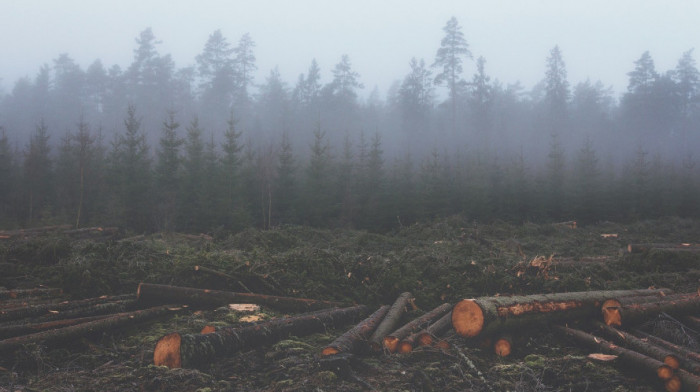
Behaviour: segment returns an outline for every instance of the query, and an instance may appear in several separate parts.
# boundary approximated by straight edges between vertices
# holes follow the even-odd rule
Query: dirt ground
[[[248,230],[234,235],[192,236],[161,233],[137,237],[124,233],[112,238],[78,239],[58,234],[0,242],[0,287],[24,288],[42,285],[62,288],[69,299],[85,298],[108,294],[134,293],[139,282],[145,282],[332,300],[367,305],[374,309],[383,304],[391,304],[402,291],[413,292],[418,309],[406,315],[406,321],[444,302],[489,295],[528,294],[587,290],[662,287],[685,293],[697,290],[700,273],[699,253],[657,251],[629,255],[625,250],[628,243],[655,242],[699,242],[700,222],[675,218],[624,224],[608,222],[572,228],[567,225],[499,222],[481,224],[458,217],[447,219],[404,227],[388,235],[349,230],[326,230],[303,227],[283,227],[268,231]],[[202,365],[197,369],[169,369],[151,364],[155,342],[169,331],[196,333],[205,325],[244,325],[246,315],[224,308],[186,311],[165,319],[86,337],[61,346],[27,345],[16,352],[0,356],[0,391],[411,391],[658,391],[663,387],[636,369],[627,369],[613,362],[597,362],[586,357],[591,351],[561,337],[545,326],[513,333],[514,352],[506,358],[497,357],[488,345],[450,335],[451,349],[419,348],[408,354],[359,354],[336,363],[319,358],[320,350],[351,326],[302,337],[294,337]],[[697,332],[662,314],[640,326],[683,343],[697,349]],[[194,265],[202,265],[229,274],[234,279],[194,272]],[[256,316],[266,319],[285,315],[264,307]],[[601,234],[618,234],[605,239]]]

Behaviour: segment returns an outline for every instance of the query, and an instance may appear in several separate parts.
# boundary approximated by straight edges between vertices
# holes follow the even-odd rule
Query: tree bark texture
[[[405,292],[400,294],[392,305],[387,314],[369,339],[369,344],[372,350],[379,351],[383,348],[383,338],[395,329],[402,315],[406,312],[410,302],[413,300],[413,295],[409,292]]]
[[[376,329],[377,327],[385,317],[390,308],[389,304],[381,307],[370,316],[336,339],[322,350],[322,355],[324,356],[336,354],[340,352],[345,352],[350,353],[358,351]]]
[[[330,301],[276,296],[203,289],[155,284],[141,283],[138,288],[137,295],[138,300],[148,303],[181,303],[196,306],[213,307],[236,303],[252,303],[271,307],[282,311],[293,312],[301,312],[342,306],[342,303]]]
[[[398,351],[400,341],[415,332],[427,327],[433,321],[441,317],[445,314],[449,312],[452,307],[452,305],[448,303],[444,303],[421,316],[416,318],[390,334],[383,338],[383,343],[384,349],[391,353]]]
[[[632,350],[642,353],[658,360],[668,365],[675,370],[679,369],[681,366],[681,358],[677,355],[669,350],[663,348],[649,343],[629,333],[601,323],[599,323],[598,327],[604,334],[617,343],[622,345]]]
[[[660,298],[656,301],[651,301],[647,298],[623,298],[605,301],[601,308],[604,320],[607,325],[616,326],[629,326],[659,314],[666,313],[673,315],[681,315],[690,313],[700,311],[700,296],[696,293],[692,293],[687,295],[681,294]]]
[[[303,336],[348,324],[359,320],[367,314],[367,307],[363,305],[352,307],[331,309],[293,317],[276,319],[265,322],[243,327],[228,327],[220,328],[213,332],[205,334],[181,334],[176,332],[164,336],[157,342],[154,352],[154,364],[158,366],[166,366],[170,368],[191,367],[205,364],[217,357],[229,355],[239,351],[266,344],[270,344],[285,338],[290,335]]]
[[[466,299],[457,303],[452,312],[452,324],[456,332],[462,337],[474,337],[482,333],[491,333],[525,327],[538,324],[543,324],[576,318],[586,318],[595,317],[599,314],[602,303],[608,299],[629,296],[654,295],[658,296],[665,294],[668,290],[654,289],[634,290],[593,291],[502,297],[485,297],[474,299]]]
[[[633,334],[639,338],[644,339],[651,344],[657,345],[657,346],[665,348],[677,354],[681,357],[693,360],[693,361],[700,362],[700,354],[687,348],[668,341],[663,339],[638,330],[634,330]]]
[[[80,324],[109,317],[109,315],[101,315],[99,316],[93,316],[70,319],[51,321],[40,323],[0,326],[0,339],[4,339],[22,335],[26,335],[52,329],[55,329]]]
[[[81,314],[80,311],[87,311],[91,309],[97,310],[101,308],[99,305],[117,304],[132,305],[135,303],[134,296],[130,294],[117,296],[103,296],[101,297],[47,304],[31,305],[25,307],[10,309],[0,309],[0,322],[12,321],[32,317],[41,317],[47,320],[53,320],[61,318],[69,318],[60,316],[66,314],[76,317],[80,315],[84,316],[89,314]],[[106,309],[110,306],[104,306]],[[94,313],[93,315],[100,313]]]

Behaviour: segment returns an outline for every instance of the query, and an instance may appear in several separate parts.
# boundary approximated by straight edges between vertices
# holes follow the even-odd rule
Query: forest
[[[367,92],[348,55],[342,56],[325,81],[315,59],[293,84],[283,80],[275,67],[263,81],[256,81],[255,41],[248,33],[233,42],[216,30],[211,34],[191,66],[178,67],[169,54],[159,53],[159,40],[149,27],[136,36],[132,62],[123,69],[118,65],[107,66],[97,59],[84,70],[66,52],[41,68],[35,77],[18,79],[11,90],[0,96],[0,227],[8,229],[55,224],[83,226],[118,226],[134,232],[237,232],[250,227],[265,229],[285,225],[306,225],[323,228],[349,228],[385,232],[418,222],[459,214],[477,221],[542,222],[574,220],[581,222],[626,221],[667,216],[699,218],[700,178],[695,152],[700,144],[700,78],[692,50],[680,54],[675,69],[657,71],[651,54],[645,51],[630,67],[628,89],[618,97],[603,81],[568,81],[564,48],[554,46],[543,62],[543,80],[528,91],[520,83],[504,84],[488,72],[488,60],[474,55],[456,17],[443,27],[444,36],[433,59],[407,59],[407,66],[384,96],[376,89]],[[477,70],[467,76],[465,68]]]

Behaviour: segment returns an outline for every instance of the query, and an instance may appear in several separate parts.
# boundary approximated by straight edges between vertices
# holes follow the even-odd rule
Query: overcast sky
[[[491,0],[465,1],[415,0],[227,0],[117,0],[0,0],[0,85],[8,93],[17,78],[24,76],[34,77],[42,63],[50,63],[61,53],[68,53],[84,68],[99,57],[107,67],[118,63],[123,69],[131,62],[134,40],[143,29],[150,27],[162,43],[159,49],[162,54],[171,53],[178,67],[191,65],[211,33],[218,28],[234,45],[243,33],[249,33],[257,45],[255,52],[259,69],[256,82],[262,82],[271,69],[278,65],[283,78],[292,86],[300,73],[305,72],[314,57],[319,62],[325,82],[329,81],[332,69],[343,54],[348,54],[365,87],[365,95],[376,86],[383,95],[394,80],[400,80],[409,71],[408,62],[413,55],[431,64],[443,34],[442,28],[451,16],[457,17],[474,56],[485,56],[487,73],[505,83],[521,82],[529,88],[543,78],[546,58],[553,45],[560,45],[572,85],[589,77],[613,86],[618,93],[626,90],[627,74],[644,51],[649,50],[660,72],[674,67],[682,52],[700,45],[700,0]],[[465,67],[465,77],[470,78],[476,68],[471,60]]]

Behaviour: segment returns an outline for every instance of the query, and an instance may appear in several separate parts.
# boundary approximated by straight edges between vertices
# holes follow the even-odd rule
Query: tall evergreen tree
[[[16,213],[14,201],[17,199],[17,178],[16,167],[9,141],[4,128],[0,126],[0,220],[3,224],[4,228],[9,228],[13,226],[16,221]]]
[[[567,107],[570,94],[566,68],[562,56],[561,51],[557,45],[550,52],[547,62],[547,68],[545,80],[545,101],[548,120],[547,120],[550,133],[556,132],[562,134],[566,125],[567,115]]]
[[[157,186],[156,190],[158,202],[156,206],[156,222],[159,230],[170,231],[174,229],[176,210],[177,212],[177,199],[180,189],[182,156],[180,154],[180,148],[185,141],[178,136],[177,131],[180,125],[175,118],[175,112],[170,111],[165,121],[163,122],[159,147],[157,151],[157,160],[155,170],[155,182]]]
[[[297,165],[290,139],[289,134],[285,131],[282,135],[282,139],[277,158],[277,180],[275,184],[274,194],[277,201],[277,208],[274,214],[277,224],[288,224],[297,222],[298,187],[296,181],[296,173]]]
[[[241,229],[247,221],[245,217],[246,213],[246,209],[244,205],[243,190],[245,189],[242,183],[241,172],[242,161],[241,156],[242,146],[239,139],[242,133],[236,130],[236,121],[232,110],[227,123],[227,128],[224,134],[224,140],[222,146],[223,154],[221,158],[222,194],[222,208],[224,220],[223,224],[225,228],[236,229]]]
[[[489,135],[491,131],[492,99],[492,88],[490,84],[490,77],[486,75],[485,68],[486,61],[483,57],[479,57],[476,63],[477,67],[477,71],[474,75],[471,84],[471,92],[469,102],[473,118],[477,139],[482,147],[487,147],[489,144]]]
[[[254,80],[254,73],[257,69],[256,58],[253,51],[256,46],[249,33],[245,33],[239,40],[238,44],[234,50],[234,61],[237,78],[237,86],[238,90],[236,96],[237,105],[241,108],[246,109],[250,100],[249,89],[252,85]]]
[[[445,84],[449,91],[451,124],[453,133],[456,129],[457,104],[459,99],[459,95],[464,86],[464,82],[461,76],[463,69],[462,62],[466,59],[473,58],[456,17],[452,17],[443,28],[444,36],[441,42],[441,45],[436,54],[436,59],[432,66],[442,70],[435,75],[435,84],[440,85]]]
[[[225,119],[233,101],[233,95],[236,89],[236,80],[235,67],[233,55],[235,50],[218,29],[209,36],[202,52],[196,57],[197,73],[199,80],[199,94],[201,101],[201,112],[208,121],[208,126],[218,126],[217,118]]]
[[[53,163],[50,157],[50,149],[48,128],[43,120],[36,128],[24,153],[24,187],[26,196],[25,200],[27,204],[27,225],[30,226],[47,219],[51,218],[51,204],[54,198]]]
[[[201,231],[206,230],[203,224],[203,216],[205,208],[205,188],[204,190],[206,172],[205,171],[205,147],[202,135],[203,131],[200,127],[198,118],[195,116],[186,129],[186,136],[184,144],[183,175],[182,186],[180,190],[179,215],[179,222],[178,226],[187,231]]]
[[[411,71],[403,80],[398,91],[399,107],[401,115],[402,127],[405,131],[412,135],[416,135],[421,131],[425,133],[429,130],[429,117],[433,106],[434,96],[434,90],[432,82],[432,75],[422,58],[419,62],[416,58],[412,58],[409,63]]]

